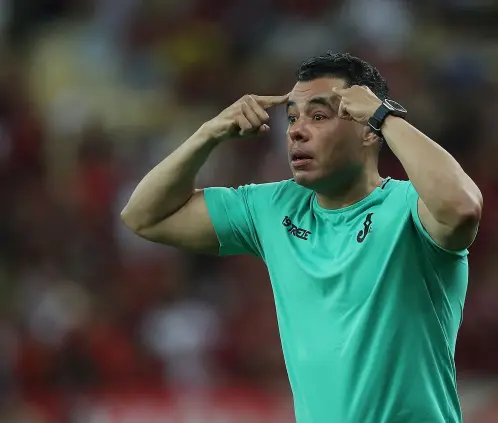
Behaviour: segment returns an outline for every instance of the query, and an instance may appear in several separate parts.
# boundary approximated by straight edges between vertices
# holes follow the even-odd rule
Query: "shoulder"
[[[246,197],[249,202],[256,204],[269,206],[275,204],[282,205],[288,203],[292,203],[304,201],[309,201],[309,198],[313,195],[313,191],[296,184],[293,179],[289,179],[282,181],[258,184],[250,184],[241,186],[235,189],[242,193]]]
[[[433,238],[429,233],[421,219],[419,208],[419,195],[413,184],[408,180],[393,180],[390,194],[386,195],[384,202],[386,206],[386,210],[390,210],[390,214],[396,214],[395,210],[401,211],[405,212],[415,231],[414,232],[419,240],[435,258],[440,257],[444,258],[448,257],[457,258],[464,258],[468,253],[467,249],[452,251],[442,248]]]
[[[388,177],[384,181],[381,186],[381,188],[390,194],[398,195],[404,191],[406,194],[406,191],[411,184],[412,183],[408,180],[400,180]]]
[[[410,203],[410,199],[413,195],[417,195],[417,194],[412,184],[409,180],[400,180],[389,178],[387,178],[381,186],[381,190],[383,191],[385,201],[395,202],[396,203],[403,206],[408,206]]]
[[[220,209],[226,213],[228,212],[232,213],[237,209],[243,209],[252,214],[259,213],[269,213],[273,210],[279,210],[290,206],[295,208],[309,203],[314,192],[296,184],[292,179],[268,183],[243,185],[236,188],[230,187],[212,187],[204,189],[204,196],[209,210],[215,211]]]

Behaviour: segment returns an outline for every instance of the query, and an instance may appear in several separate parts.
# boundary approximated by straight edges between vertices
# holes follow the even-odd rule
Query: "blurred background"
[[[77,0],[0,0],[0,196],[3,205],[0,209],[0,423],[217,422],[289,423],[293,421],[288,383],[282,357],[270,285],[264,264],[247,257],[216,259],[186,254],[138,239],[122,225],[118,214],[140,178],[208,119],[245,93],[274,94],[288,93],[294,82],[294,71],[302,60],[327,50],[348,51],[372,62],[390,83],[392,97],[408,107],[410,121],[449,150],[477,182],[485,198],[485,212],[478,237],[470,252],[471,273],[463,325],[459,334],[456,357],[462,405],[467,423],[498,423],[498,226],[492,212],[498,208],[498,3],[493,0]],[[254,183],[289,178],[284,139],[285,119],[276,112],[271,133],[261,140],[227,143],[218,149],[200,174],[199,186]],[[404,179],[404,172],[387,147],[381,154],[381,175]]]

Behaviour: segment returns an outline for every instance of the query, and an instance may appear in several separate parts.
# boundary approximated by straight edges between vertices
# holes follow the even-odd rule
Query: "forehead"
[[[344,88],[346,85],[344,80],[337,78],[319,78],[311,81],[301,82],[297,82],[290,93],[289,101],[297,104],[306,102],[315,97],[323,97],[328,98],[333,94],[332,89],[336,87],[340,88]]]

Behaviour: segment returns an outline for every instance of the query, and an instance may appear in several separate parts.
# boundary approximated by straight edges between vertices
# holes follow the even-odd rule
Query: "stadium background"
[[[492,0],[352,0],[348,1],[316,0],[0,0],[0,304],[0,422],[18,423],[197,422],[291,423],[288,385],[281,353],[270,286],[264,266],[251,258],[210,259],[143,242],[123,227],[118,214],[137,181],[202,123],[245,93],[281,94],[293,87],[293,71],[302,59],[325,50],[350,51],[374,63],[389,81],[392,95],[408,108],[410,120],[455,155],[481,188],[485,199],[485,212],[477,241],[470,252],[471,275],[463,325],[458,339],[457,356],[460,395],[467,423],[498,423],[498,227],[495,216],[498,205],[498,4]],[[199,185],[232,185],[275,180],[289,177],[283,136],[285,121],[277,110],[271,134],[260,140],[224,144],[213,156],[200,175]],[[402,178],[404,172],[386,147],[381,158],[382,174]]]

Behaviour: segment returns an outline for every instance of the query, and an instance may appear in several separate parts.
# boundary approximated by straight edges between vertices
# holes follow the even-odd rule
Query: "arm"
[[[191,250],[215,254],[218,250],[219,244],[206,207],[203,191],[194,189],[195,180],[198,172],[218,143],[210,137],[205,127],[201,127],[197,132],[147,174],[136,188],[121,214],[123,222],[138,235],[149,240]]]
[[[390,148],[400,161],[419,196],[418,205],[418,213],[423,226],[437,244],[447,250],[461,250],[467,248],[474,240],[481,214],[483,200],[479,189],[451,155],[435,142],[401,118],[391,116],[386,118],[382,127],[382,134]],[[348,89],[334,88],[334,94],[339,97],[338,115],[343,119],[352,120],[365,125],[381,104],[379,98],[367,87],[354,86]],[[367,136],[376,137],[372,132]]]
[[[400,161],[414,187],[419,195],[418,206],[419,217],[425,229],[438,245],[449,250],[459,250],[467,248],[472,242],[475,236],[481,215],[482,205],[482,196],[477,186],[450,154],[435,142],[404,120],[393,116],[386,118],[382,129],[382,133],[388,145]]]
[[[269,117],[265,109],[274,105],[281,104],[287,100],[287,96],[245,96],[222,112],[215,118],[205,124],[176,150],[146,175],[136,188],[121,215],[123,222],[138,235],[149,240],[189,250],[207,253],[218,253],[220,245],[217,235],[209,214],[203,190],[194,190],[195,180],[198,172],[207,159],[212,150],[222,141],[228,138],[251,136],[269,130],[269,126],[264,123],[268,121]]]

